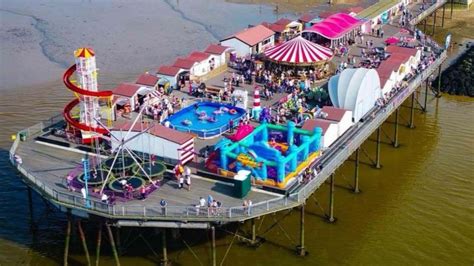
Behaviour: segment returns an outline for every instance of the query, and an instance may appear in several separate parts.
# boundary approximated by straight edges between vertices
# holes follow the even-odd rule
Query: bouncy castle
[[[304,130],[296,127],[295,123],[290,121],[286,126],[263,123],[252,131],[246,137],[234,142],[230,139],[223,139],[215,145],[216,150],[216,154],[209,159],[214,160],[221,173],[236,173],[240,170],[249,170],[256,181],[256,183],[284,188],[291,179],[297,176],[297,174],[305,169],[310,163],[316,159],[319,154],[321,133],[323,131],[318,127],[311,131]]]

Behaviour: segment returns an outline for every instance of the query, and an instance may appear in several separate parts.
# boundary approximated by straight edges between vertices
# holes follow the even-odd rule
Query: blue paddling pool
[[[210,102],[200,102],[182,109],[178,112],[168,118],[165,122],[169,121],[171,126],[170,127],[177,130],[196,134],[198,137],[206,139],[215,137],[220,135],[229,129],[229,121],[234,120],[234,126],[237,126],[241,118],[245,115],[246,111],[243,109],[226,104]]]

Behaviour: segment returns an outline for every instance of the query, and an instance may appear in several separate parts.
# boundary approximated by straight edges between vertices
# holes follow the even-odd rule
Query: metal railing
[[[445,0],[437,0],[435,4],[432,5],[422,12],[413,18],[409,23],[414,26],[424,19],[425,17],[429,15],[442,6],[448,2]]]
[[[90,207],[86,207],[85,199],[78,193],[57,190],[50,187],[25,169],[22,165],[15,165],[21,174],[26,178],[28,183],[33,184],[40,193],[61,206],[68,208],[73,208],[98,215],[118,219],[175,220],[200,221],[239,221],[290,208],[297,206],[304,202],[351,154],[389,117],[391,113],[403,103],[429,75],[434,72],[447,57],[447,52],[443,51],[437,59],[427,68],[411,80],[407,88],[398,92],[384,107],[377,111],[377,115],[372,120],[356,124],[350,129],[353,133],[337,141],[342,145],[336,146],[337,150],[322,156],[325,165],[313,180],[301,185],[297,191],[288,196],[283,196],[256,203],[249,207],[239,206],[224,206],[216,208],[190,206],[168,206],[162,208],[157,201],[157,206],[150,206],[136,205],[125,203],[109,204],[94,198],[88,199]],[[19,132],[10,150],[10,159],[12,164],[16,164],[14,157],[20,142],[19,135],[24,132],[29,137],[42,132],[46,128],[53,125],[62,120],[62,115],[57,115],[48,120],[43,121],[29,128]]]

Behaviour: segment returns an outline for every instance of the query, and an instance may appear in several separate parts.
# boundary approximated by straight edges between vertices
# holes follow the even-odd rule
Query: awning
[[[331,59],[333,55],[332,51],[328,48],[319,45],[307,40],[300,36],[294,38],[277,46],[267,49],[264,53],[265,57],[269,60],[279,63],[291,65],[312,65],[324,61],[324,62]]]
[[[316,33],[328,39],[333,40],[341,38],[346,34],[353,30],[357,28],[365,22],[354,17],[344,13],[339,13],[333,15],[314,25],[310,28],[303,32],[311,32]]]

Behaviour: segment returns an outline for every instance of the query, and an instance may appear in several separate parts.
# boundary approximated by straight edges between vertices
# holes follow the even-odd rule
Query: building
[[[336,141],[339,136],[338,131],[338,124],[335,122],[330,120],[318,119],[309,119],[304,122],[302,129],[304,129],[313,132],[315,127],[319,127],[322,129],[321,142],[321,147],[326,148],[330,147],[330,145]]]
[[[323,119],[337,124],[338,137],[342,136],[353,124],[352,119],[352,111],[340,108],[338,108],[330,106],[325,106],[320,110],[323,114]]]
[[[211,55],[211,60],[213,61],[211,65],[212,67],[213,65],[213,69],[217,68],[223,65],[226,65],[227,61],[227,53],[232,49],[228,47],[216,44],[212,44],[208,46],[204,52]]]
[[[191,75],[196,76],[194,77],[199,77],[203,76],[207,74],[211,71],[211,55],[207,53],[203,52],[195,51],[190,54],[189,55],[186,59],[195,63],[192,67],[190,71]]]
[[[164,161],[175,163],[179,161],[183,163],[191,161],[194,157],[194,136],[188,133],[177,131],[159,124],[157,124],[145,132],[142,132],[150,125],[137,123],[132,129],[132,122],[115,126],[111,131],[116,138],[120,140],[126,136],[130,141],[125,144],[126,147],[132,150],[155,155],[164,159]],[[112,138],[112,150],[118,149],[119,144],[115,138]],[[131,128],[130,134],[126,135]]]
[[[274,45],[274,38],[275,32],[262,25],[258,25],[239,32],[220,41],[221,45],[230,47],[230,48],[234,49],[237,55],[243,57],[252,54],[257,54],[263,52],[266,48]]]
[[[376,70],[372,69],[360,68],[355,69],[349,68],[341,72],[341,73],[330,78],[328,85],[328,89],[331,101],[335,107],[345,109],[352,112],[352,122],[357,122],[363,118],[369,111],[373,109],[376,104],[378,99],[382,97],[382,92],[380,84],[380,79]]]
[[[171,86],[175,89],[178,89],[178,85],[179,77],[181,73],[185,72],[186,71],[178,67],[172,66],[162,66],[160,67],[159,67],[156,73],[157,77],[161,78],[162,79],[166,79],[170,82]]]
[[[379,76],[383,96],[387,98],[389,96],[390,92],[395,85],[400,82],[410,73],[412,68],[417,68],[418,64],[421,59],[421,51],[417,49],[404,47],[394,46],[391,45],[386,48],[386,52],[390,53],[392,55],[386,60],[382,61],[378,68],[376,70]]]
[[[141,98],[155,89],[137,84],[127,83],[122,83],[113,90],[114,100],[113,104],[115,109],[117,109],[117,105],[121,106],[130,105],[132,111],[136,109]]]
[[[135,83],[139,85],[140,85],[156,89],[158,88],[158,83],[159,77],[156,76],[148,73],[146,73],[141,75],[140,75]]]

